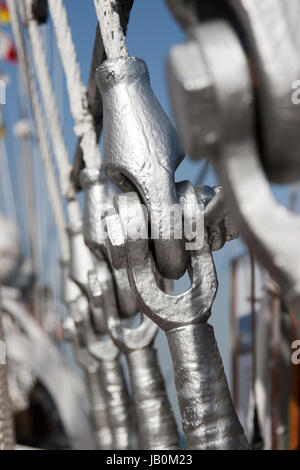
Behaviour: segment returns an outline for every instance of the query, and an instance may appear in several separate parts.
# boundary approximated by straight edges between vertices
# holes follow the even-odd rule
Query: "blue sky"
[[[171,16],[166,7],[163,0],[135,0],[128,31],[127,43],[130,55],[142,57],[148,63],[153,90],[167,113],[171,116],[165,77],[165,60],[171,47],[176,44],[182,42],[184,38],[183,34]],[[216,333],[226,372],[230,375],[230,263],[233,258],[241,254],[245,249],[241,241],[237,240],[226,245],[224,249],[214,254],[219,280],[219,288],[218,295],[213,308],[212,323],[215,327]],[[87,84],[89,74],[95,30],[97,21],[92,0],[65,0],[82,71],[83,80]],[[76,143],[76,139],[73,130],[73,121],[70,114],[67,95],[58,58],[56,53],[54,37],[51,28],[44,27],[44,35],[47,45],[51,71],[54,77],[60,111],[63,117],[63,123],[64,133],[70,154],[73,155]],[[17,72],[17,66],[2,64],[2,71],[10,75],[11,83],[7,92],[7,104],[3,112],[7,125],[11,129],[13,123],[18,119],[19,111]],[[186,158],[177,171],[176,180],[190,179],[195,184],[203,163],[193,163]],[[11,156],[13,155],[11,162],[13,181],[17,182],[15,175],[15,167],[17,160],[17,148],[9,131],[8,147]],[[288,204],[289,198],[289,189],[276,187],[274,193],[277,199],[283,204]],[[218,183],[211,169],[206,177],[205,183],[212,186]],[[186,278],[176,284],[176,289],[182,289],[186,284]],[[64,85],[59,91],[59,84]]]

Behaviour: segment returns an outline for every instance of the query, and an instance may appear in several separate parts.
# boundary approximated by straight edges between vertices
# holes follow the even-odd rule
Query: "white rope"
[[[118,0],[94,0],[95,8],[99,23],[102,38],[107,57],[111,58],[128,57],[128,52],[125,41],[125,37],[120,22]]]
[[[57,227],[61,251],[61,255],[64,259],[68,259],[69,253],[69,244],[65,229],[66,225],[65,216],[57,180],[51,156],[50,147],[46,131],[46,125],[38,97],[38,94],[33,75],[30,70],[26,54],[20,21],[17,9],[17,2],[14,0],[6,0],[10,11],[11,22],[18,54],[18,58],[26,83],[31,103],[40,150],[44,165],[50,199]]]
[[[39,29],[39,25],[33,17],[31,13],[31,2],[26,2],[26,18],[31,48],[33,53],[33,57],[44,105],[55,152],[60,178],[60,183],[63,196],[69,199],[74,198],[75,194],[74,188],[71,181],[71,166],[66,146],[63,135],[54,93],[51,81],[42,39]]]
[[[101,163],[100,154],[93,119],[88,107],[87,90],[82,81],[80,66],[78,61],[75,47],[72,36],[71,29],[68,23],[66,10],[62,0],[48,0],[48,4],[54,27],[58,46],[66,78],[68,92],[70,103],[71,112],[75,122],[74,132],[81,140],[81,146],[86,167],[99,167]]]
[[[34,63],[40,87],[43,102],[49,126],[50,133],[59,173],[62,194],[67,200],[67,205],[70,221],[71,222],[81,219],[81,212],[79,204],[76,198],[76,194],[74,186],[71,180],[71,166],[69,157],[63,134],[62,128],[57,107],[56,100],[50,75],[42,39],[38,23],[32,15],[31,10],[32,2],[27,0],[25,13],[29,36],[30,43],[33,54]]]

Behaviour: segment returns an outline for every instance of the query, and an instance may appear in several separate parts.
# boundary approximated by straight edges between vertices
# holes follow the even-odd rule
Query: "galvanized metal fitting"
[[[80,182],[84,195],[84,217],[83,221],[84,239],[86,244],[98,259],[103,259],[106,253],[106,250],[102,228],[101,220],[108,210],[115,211],[110,201],[111,201],[113,196],[111,185],[109,186],[104,176],[99,168],[86,168],[80,172]]]
[[[91,255],[87,246],[85,245],[83,235],[83,225],[81,221],[79,221],[76,223],[70,224],[68,228],[68,232],[70,243],[70,255],[69,270],[70,278],[80,287],[88,298],[89,293],[88,288],[88,272],[93,269],[93,261]]]
[[[165,214],[169,212],[172,205],[179,203],[174,182],[174,173],[183,156],[175,130],[157,100],[150,86],[149,74],[145,62],[140,59],[132,57],[106,60],[96,71],[96,80],[103,99],[104,122],[103,129],[103,159],[105,171],[110,179],[124,192],[135,190],[140,194],[148,209],[151,219],[151,223],[157,233],[157,237],[154,241],[156,256],[160,271],[164,277],[175,279],[181,277],[185,272],[187,260],[184,248],[184,241],[168,237],[169,226],[166,233]]]
[[[217,279],[207,234],[205,234],[202,248],[189,252],[189,271],[191,279],[191,287],[185,292],[174,296],[166,294],[158,285],[156,264],[147,248],[148,240],[138,241],[127,235],[124,240],[126,251],[126,263],[131,286],[135,290],[142,312],[150,318],[166,332],[174,365],[175,381],[188,448],[195,449],[247,449],[247,441],[234,409],[212,327],[207,324],[217,289]],[[196,196],[188,182],[183,182],[178,189],[183,206],[195,205]],[[135,211],[137,233],[147,227],[142,209],[136,210],[138,199],[137,194],[130,204],[128,219]],[[106,220],[106,225],[111,224],[109,215]],[[209,201],[209,193],[202,198]],[[206,203],[208,208],[212,201]]]
[[[80,175],[80,180],[81,186],[84,192],[84,239],[86,244],[97,259],[98,260],[108,259],[107,249],[105,243],[105,234],[103,233],[102,218],[108,214],[114,214],[115,212],[112,202],[113,197],[117,191],[98,168],[85,168]],[[124,269],[117,272],[112,267],[111,274],[115,280],[115,295],[117,295],[120,312],[122,316],[126,318],[132,316],[137,312],[137,308],[135,298],[131,293],[126,271]],[[94,312],[96,316],[98,312]]]

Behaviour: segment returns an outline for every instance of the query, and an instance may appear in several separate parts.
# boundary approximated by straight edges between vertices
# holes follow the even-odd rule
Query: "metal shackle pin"
[[[131,285],[136,293],[142,312],[148,316],[161,328],[166,332],[173,362],[175,381],[183,426],[186,437],[188,448],[193,449],[245,449],[249,446],[235,411],[212,327],[207,322],[217,290],[217,277],[206,233],[202,249],[189,252],[189,263],[191,275],[191,286],[188,291],[177,295],[170,295],[163,292],[157,284],[156,265],[149,252],[147,239],[128,242],[124,237],[124,245],[126,252],[125,260]],[[115,223],[116,215],[106,218],[108,238],[111,231],[109,225]],[[145,223],[143,215],[136,211],[139,226]],[[191,190],[191,185],[183,184],[182,192]],[[186,199],[193,199],[192,195],[187,194]],[[113,240],[109,240],[108,247],[113,244]],[[120,223],[122,228],[121,216]]]
[[[84,242],[83,233],[83,225],[81,221],[70,224],[68,227],[68,232],[70,243],[70,252],[69,273],[72,280],[80,287],[88,298],[89,293],[88,278],[88,272],[92,270],[94,266],[90,251]]]
[[[145,203],[151,216],[151,223],[155,231],[154,242],[157,262],[163,276],[170,279],[178,279],[185,273],[187,260],[182,239],[173,239],[167,236],[170,232],[170,227],[165,223],[171,207],[178,202],[174,179],[174,172],[183,158],[183,154],[174,128],[156,98],[151,88],[148,69],[144,61],[138,58],[130,57],[106,60],[96,71],[96,79],[98,87],[102,95],[104,120],[103,125],[103,158],[104,168],[108,176],[123,192],[138,191]]]
[[[116,192],[113,186],[101,172],[99,168],[86,168],[80,172],[80,183],[84,193],[84,220],[83,224],[84,232],[84,239],[86,244],[94,255],[97,260],[108,259],[102,225],[102,219],[105,214],[116,211],[113,207],[112,200]],[[136,298],[132,295],[126,271],[125,269],[117,271],[112,267],[110,267],[115,280],[115,292],[118,298],[119,309],[122,316],[126,318],[134,315],[137,311]]]
[[[179,449],[178,442],[179,438],[176,424],[168,398],[163,377],[160,370],[156,349],[152,346],[159,327],[150,319],[142,315],[141,322],[137,327],[129,328],[122,324],[115,301],[108,293],[109,289],[104,286],[112,282],[107,265],[103,261],[102,270],[101,285],[105,287],[103,297],[109,332],[115,343],[126,358],[129,371],[132,394],[132,402],[136,419],[139,448],[146,450],[154,449],[158,450]]]

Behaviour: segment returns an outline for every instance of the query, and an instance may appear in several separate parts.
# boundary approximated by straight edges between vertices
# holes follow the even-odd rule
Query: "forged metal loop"
[[[85,243],[93,253],[97,259],[103,259],[106,250],[101,220],[102,215],[111,208],[111,202],[113,190],[105,180],[104,174],[101,174],[101,169],[95,168],[85,168],[80,174],[80,181],[81,187],[84,193],[84,221],[83,226]]]
[[[127,359],[132,387],[132,396],[137,419],[140,442],[140,448],[147,450],[151,449],[162,450],[174,450],[179,449],[178,441],[179,439],[177,428],[165,388],[165,384],[160,369],[157,356],[157,351],[152,347],[143,348],[132,351],[127,355]]]
[[[175,130],[156,98],[150,86],[149,74],[145,62],[137,58],[129,57],[107,60],[97,69],[96,78],[99,89],[102,95],[104,116],[103,139],[103,161],[106,174],[124,192],[137,190],[143,199],[150,214],[157,261],[162,275],[167,278],[174,279],[181,277],[184,273],[186,268],[186,257],[183,240],[175,239],[170,236],[171,227],[165,222],[169,220],[168,215],[172,206],[179,203],[174,182],[174,173],[183,156]]]
[[[102,220],[105,214],[115,212],[111,202],[113,197],[116,192],[112,185],[109,181],[105,181],[104,176],[98,168],[85,168],[80,175],[80,180],[81,186],[84,192],[84,239],[86,244],[94,255],[100,261],[104,259],[108,260],[108,256],[103,233]],[[119,310],[122,316],[126,318],[133,316],[137,311],[136,301],[135,296],[132,296],[127,274],[125,269],[117,271],[111,266],[111,274],[116,282],[110,287],[114,290],[117,297]],[[94,274],[97,278],[97,267]],[[96,278],[94,285],[97,290],[96,283]],[[101,286],[99,296],[101,298]]]
[[[191,449],[215,448],[228,449],[246,449],[248,444],[234,408],[212,329],[206,323],[211,313],[211,309],[217,290],[217,279],[213,260],[206,234],[203,247],[196,251],[189,251],[189,262],[191,281],[191,288],[182,294],[170,295],[163,292],[157,283],[156,268],[147,246],[148,240],[137,240],[124,238],[123,242],[126,249],[126,264],[131,285],[135,292],[142,312],[148,316],[161,328],[166,331],[172,354],[179,402],[182,413],[182,419],[187,441]],[[136,217],[137,233],[141,232],[142,227],[145,222],[143,211],[135,211]],[[111,232],[109,225],[114,222],[116,216],[108,216],[106,220],[108,238]],[[209,436],[205,434],[202,422],[207,423],[208,416],[210,421],[210,432]],[[132,195],[131,207],[135,208],[138,197]],[[199,333],[201,338],[199,344],[192,334]],[[180,379],[181,374],[188,384],[183,387]],[[183,190],[189,191],[189,185],[183,184]],[[120,213],[121,228],[125,219]],[[202,388],[199,393],[199,380]],[[113,242],[107,243],[108,249]],[[200,395],[197,402],[194,398]],[[196,416],[194,421],[190,416]],[[190,371],[191,377],[187,378]],[[182,354],[182,362],[179,361]]]
[[[80,287],[87,297],[89,296],[88,273],[89,271],[93,270],[93,261],[91,255],[87,246],[85,245],[83,237],[83,225],[80,219],[77,223],[69,224],[68,231],[70,243],[70,250],[69,273],[72,280]]]

